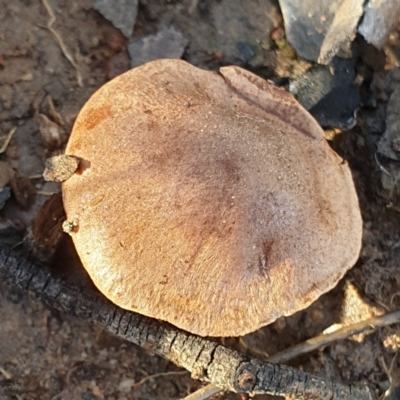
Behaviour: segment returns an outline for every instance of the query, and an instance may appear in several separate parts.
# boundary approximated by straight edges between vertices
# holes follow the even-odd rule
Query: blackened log
[[[13,287],[31,291],[46,304],[69,315],[95,323],[100,323],[110,332],[163,357],[188,370],[194,378],[209,382],[223,389],[240,393],[271,394],[291,399],[338,400],[371,400],[376,399],[367,385],[362,386],[338,383],[303,372],[287,366],[260,361],[227,348],[213,341],[184,332],[168,324],[117,307],[100,294],[54,277],[48,269],[36,265],[5,249],[0,249],[0,279]]]

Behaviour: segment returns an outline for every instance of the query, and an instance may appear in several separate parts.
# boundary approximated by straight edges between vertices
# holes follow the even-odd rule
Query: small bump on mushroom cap
[[[242,335],[306,307],[322,294],[332,288],[358,258],[361,244],[362,223],[356,194],[349,167],[328,145],[318,124],[288,93],[238,67],[223,67],[219,74],[199,69],[179,60],[158,60],[129,71],[106,84],[95,93],[80,112],[65,151],[87,162],[91,167],[63,182],[63,199],[68,219],[77,217],[78,227],[71,234],[81,260],[98,288],[111,300],[121,307],[169,322],[185,330],[204,336],[235,336]]]

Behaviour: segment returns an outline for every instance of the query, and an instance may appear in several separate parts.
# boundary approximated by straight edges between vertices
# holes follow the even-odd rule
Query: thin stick
[[[53,397],[52,398],[51,400],[57,400],[60,398],[69,391],[71,384],[71,378],[73,373],[82,366],[83,363],[82,362],[78,362],[78,363],[68,370],[68,372],[66,378],[66,387],[59,393]]]
[[[4,153],[7,149],[10,142],[13,136],[17,129],[16,127],[15,127],[11,129],[7,135],[3,144],[0,149],[0,154]]]
[[[162,356],[186,369],[199,379],[207,381],[222,389],[239,393],[269,394],[291,398],[322,400],[328,398],[332,400],[371,400],[375,398],[368,384],[340,383],[283,365],[261,361],[253,357],[241,354],[214,341],[184,332],[168,324],[119,308],[99,294],[79,287],[74,284],[52,276],[51,272],[24,259],[7,249],[0,247],[0,280],[17,288],[28,290],[37,295],[47,304],[59,310],[92,323],[102,323],[107,331]],[[0,388],[0,394],[15,391],[14,387],[4,388]]]
[[[188,10],[189,14],[193,14],[195,11],[197,9],[199,0],[191,0],[191,4],[189,6]]]
[[[11,379],[12,377],[12,375],[7,371],[1,367],[0,368],[0,372],[5,378],[6,379]]]
[[[294,358],[328,345],[336,341],[345,339],[368,329],[395,324],[400,322],[400,311],[396,311],[376,317],[339,329],[332,333],[319,335],[304,342],[288,348],[267,358],[266,361],[274,363],[280,363],[288,361]],[[205,400],[222,390],[212,385],[208,385],[181,400]],[[201,393],[201,390],[205,389],[205,394],[209,390],[208,398]],[[213,388],[216,392],[210,392]]]
[[[283,351],[273,355],[267,359],[268,362],[277,363],[285,362],[306,353],[310,352],[339,340],[342,340],[354,335],[362,332],[368,329],[395,324],[400,322],[400,311],[396,311],[376,317],[374,317],[369,319],[340,329],[330,334],[323,334],[291,347]]]
[[[264,360],[267,360],[269,356],[269,354],[264,351],[259,350],[254,348],[251,348],[246,342],[243,337],[239,337],[239,342],[246,351],[250,351],[251,354],[256,356]]]
[[[389,171],[386,170],[380,163],[377,156],[377,153],[374,154],[375,160],[380,170],[391,178],[393,179],[393,178]]]
[[[169,371],[171,372],[167,372],[159,373],[147,376],[142,379],[138,382],[132,385],[134,386],[131,386],[135,389],[137,389],[138,388],[149,380],[154,379],[159,377],[172,376],[183,375],[188,374],[188,371]]]
[[[398,352],[397,352],[394,357],[393,356],[389,369],[387,366],[385,361],[383,357],[380,358],[381,363],[389,379],[389,387],[386,391],[379,399],[379,400],[384,399],[395,399],[396,395],[395,394],[393,398],[391,395],[394,394],[394,390],[395,392],[397,385],[398,387],[398,377],[397,364]]]
[[[399,182],[400,178],[400,171],[396,176],[396,177],[393,182],[392,187],[389,192],[388,198],[389,200],[392,199],[395,190],[396,190],[398,182]]]
[[[52,196],[52,195],[57,193],[58,192],[54,192],[42,191],[39,190],[37,191],[36,192],[37,195],[48,196]]]
[[[77,77],[78,84],[81,88],[83,86],[81,73],[78,64],[69,52],[61,36],[52,26],[56,19],[55,15],[52,9],[47,0],[41,0],[46,9],[50,17],[49,21],[47,23],[47,28],[55,37],[64,55],[73,67],[75,68]]]
[[[210,384],[203,387],[189,395],[182,399],[183,400],[206,400],[215,395],[221,392],[221,389],[212,384]]]

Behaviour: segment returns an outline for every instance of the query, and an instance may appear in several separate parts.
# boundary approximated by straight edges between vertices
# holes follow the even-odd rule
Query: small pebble
[[[45,163],[45,169],[43,174],[44,180],[49,181],[62,182],[70,178],[75,172],[78,168],[80,160],[76,156],[63,155],[59,155],[47,159]]]

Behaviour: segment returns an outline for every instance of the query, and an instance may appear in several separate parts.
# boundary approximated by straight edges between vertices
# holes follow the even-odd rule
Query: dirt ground
[[[62,151],[79,110],[94,91],[111,78],[130,68],[130,60],[126,49],[127,41],[111,23],[92,9],[92,0],[71,1],[47,0],[55,14],[54,28],[74,61],[75,66],[66,58],[55,35],[48,29],[49,14],[44,2],[37,0],[0,0],[0,133],[4,135],[17,128],[5,152],[0,155],[0,178],[7,187],[8,164],[17,172],[11,182],[13,195],[0,212],[0,243],[16,244],[22,240],[25,247],[32,249],[36,240],[33,223],[41,207],[51,194],[61,191],[58,184],[45,182],[41,177],[45,159],[50,155]],[[322,297],[307,309],[240,339],[226,339],[225,344],[263,358],[316,335],[335,324],[351,324],[398,308],[400,284],[400,200],[397,185],[387,178],[386,170],[396,177],[400,165],[376,154],[376,147],[385,127],[386,105],[391,89],[387,76],[400,58],[399,28],[384,51],[378,52],[357,39],[354,48],[357,72],[361,86],[362,106],[358,112],[357,124],[352,130],[336,135],[331,146],[349,162],[354,175],[364,221],[364,241],[360,260],[335,289]],[[28,294],[10,289],[0,282],[0,379],[17,379],[22,386],[17,400],[42,399],[129,400],[152,399],[179,399],[200,387],[200,383],[190,378],[189,374],[167,361],[103,332],[101,328],[60,314],[44,306]],[[293,52],[271,41],[271,34],[282,22],[277,2],[269,0],[227,1],[204,0],[197,3],[192,0],[141,0],[133,38],[154,33],[162,27],[173,25],[189,42],[182,58],[197,66],[211,70],[230,63],[243,66],[265,78],[294,77],[306,69],[309,64],[292,56]],[[294,360],[289,364],[318,375],[341,381],[368,381],[379,395],[389,387],[389,379],[382,364],[390,364],[400,345],[400,331],[398,325],[369,331]],[[69,247],[65,238],[61,247],[49,263],[65,274],[79,279],[79,272],[58,264],[57,260]],[[257,55],[249,62],[236,44],[248,41]],[[222,394],[219,399],[241,399],[237,394]],[[46,254],[37,251],[37,258],[46,261]],[[79,86],[79,73],[83,82]]]

